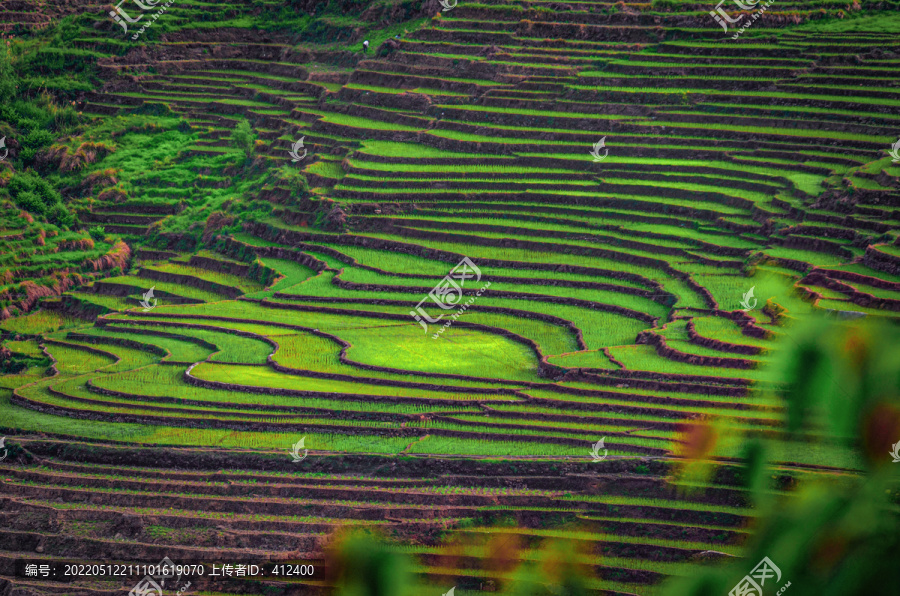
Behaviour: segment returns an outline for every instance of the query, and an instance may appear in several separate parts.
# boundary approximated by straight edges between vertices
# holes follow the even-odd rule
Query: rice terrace
[[[485,592],[521,596],[831,596],[900,594],[900,10],[899,0],[320,0],[0,1],[0,596],[295,596],[473,596]]]

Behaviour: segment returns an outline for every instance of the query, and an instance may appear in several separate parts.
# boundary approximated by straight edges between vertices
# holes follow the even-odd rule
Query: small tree
[[[253,155],[255,143],[255,136],[249,123],[247,120],[241,120],[232,132],[230,138],[236,146],[244,152],[246,158],[250,159]]]

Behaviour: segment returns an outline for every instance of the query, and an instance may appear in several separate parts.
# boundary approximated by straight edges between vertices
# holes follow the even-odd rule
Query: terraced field
[[[775,446],[765,496],[790,502],[799,485],[849,486],[865,476],[866,457],[823,428],[793,428],[784,365],[812,320],[893,327],[900,309],[900,165],[888,152],[900,133],[896,3],[776,3],[734,40],[708,14],[713,5],[690,3],[518,2],[375,4],[355,16],[331,17],[299,3],[178,0],[135,42],[97,4],[80,13],[9,0],[0,15],[15,44],[50,44],[57,19],[70,56],[89,60],[97,81],[71,96],[88,123],[78,138],[57,139],[61,146],[116,140],[78,175],[101,182],[80,195],[76,223],[50,237],[10,203],[2,219],[5,361],[0,423],[11,456],[0,464],[0,593],[99,595],[131,590],[133,582],[94,577],[67,584],[14,572],[15,559],[66,561],[327,561],[336,536],[350,528],[378,532],[410,557],[420,593],[512,591],[520,565],[537,564],[558,540],[573,545],[572,563],[584,570],[586,592],[625,595],[671,594],[669,578],[691,578],[706,563],[746,556],[747,572],[761,513],[745,468],[746,445],[764,440]],[[332,575],[303,578],[192,578],[191,590],[211,594],[330,594]],[[51,292],[27,292],[22,281],[49,275],[62,261],[97,265]],[[685,475],[685,461],[706,460],[707,474]],[[888,485],[893,516],[900,501],[895,475]],[[704,431],[718,437],[697,452]]]

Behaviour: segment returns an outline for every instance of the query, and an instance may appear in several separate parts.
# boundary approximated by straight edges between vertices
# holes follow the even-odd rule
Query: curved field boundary
[[[499,410],[487,405],[479,404],[480,410],[496,417],[552,422],[587,423],[603,425],[634,427],[639,426],[646,429],[673,431],[678,429],[678,423],[665,420],[640,420],[599,416],[568,414],[555,414],[544,412]]]
[[[582,331],[572,322],[563,318],[538,312],[502,307],[479,305],[477,311],[482,312],[489,312],[539,320],[565,328],[572,333],[580,350],[588,350],[583,338]],[[365,298],[349,298],[310,296],[295,294],[285,294],[277,291],[272,298],[289,301],[299,301],[329,303],[337,304],[348,303],[409,307],[414,307],[416,303],[412,301],[406,301],[387,299]],[[341,314],[349,312],[362,312],[345,309],[332,309],[325,307],[319,307],[319,310]],[[365,311],[367,316],[380,316],[387,313],[377,313],[377,311]],[[411,320],[405,315],[399,315],[398,320]],[[267,307],[276,304],[267,300],[263,302]]]
[[[516,238],[484,238],[476,235],[460,234],[423,230],[413,228],[391,225],[386,223],[378,229],[382,233],[399,235],[406,237],[445,242],[452,242],[497,247],[507,247],[512,246],[516,248],[563,255],[572,254],[604,258],[648,267],[672,274],[672,269],[667,261],[604,248],[524,240]]]
[[[413,398],[356,393],[348,393],[301,390],[283,388],[233,384],[222,381],[216,381],[201,379],[191,374],[191,370],[199,363],[195,363],[186,370],[183,376],[186,383],[203,388],[292,397],[311,397],[373,403],[379,402],[403,404],[453,405],[461,403],[457,400],[445,400],[434,398]],[[475,403],[485,403],[504,404],[515,403],[508,400],[497,400],[485,399]],[[323,378],[334,378],[324,373],[309,375],[302,375]],[[347,378],[338,378],[334,380],[350,380]]]
[[[616,359],[610,352],[608,347],[603,347],[599,349],[611,363],[619,369],[622,370],[628,369],[625,365]]]
[[[561,304],[612,313],[641,321],[655,327],[658,323],[659,319],[648,314],[628,308],[599,302],[567,297],[516,291],[494,290],[489,288],[484,291],[482,295],[503,298]],[[378,284],[365,284],[344,281],[339,278],[345,269],[341,268],[338,273],[332,280],[332,284],[342,289],[350,291],[381,292],[393,292],[408,293],[425,296],[434,288],[424,286],[397,286]],[[468,296],[475,295],[471,291]]]
[[[505,202],[480,202],[472,200],[466,200],[464,204],[467,208],[471,208],[483,213],[489,213],[500,209],[504,212],[516,212],[523,211],[530,215],[534,213],[543,213],[567,215],[578,217],[595,217],[625,221],[629,223],[646,223],[668,225],[678,225],[684,221],[673,217],[637,212],[624,213],[616,211],[596,209],[579,209],[577,205],[582,203],[573,201],[570,206],[557,206],[545,204],[535,204],[523,205]],[[429,214],[428,211],[413,210],[413,207],[429,207],[433,209],[440,209],[449,205],[446,203],[422,200],[411,204],[391,203],[392,207],[407,209],[416,213]],[[364,214],[366,209],[373,210],[379,208],[377,203],[353,203],[352,207]],[[640,234],[632,230],[619,227],[615,231]],[[438,215],[447,215],[441,211],[433,211]],[[564,219],[554,223],[564,223],[568,220]],[[581,197],[573,197],[579,202]],[[685,241],[681,237],[674,239]]]
[[[117,354],[88,346],[72,343],[45,337],[42,341],[46,344],[47,343],[63,346],[73,349],[86,351],[100,356],[112,360],[110,365],[114,365],[119,363],[121,359]],[[57,363],[51,356],[51,359],[54,363],[54,367]]]
[[[102,409],[108,408],[123,409],[135,409],[168,413],[172,415],[186,415],[211,416],[240,419],[239,417],[246,417],[250,414],[243,412],[231,412],[226,410],[192,409],[185,405],[206,405],[198,402],[187,404],[183,400],[176,401],[169,398],[174,407],[168,407],[152,404],[157,403],[167,403],[165,398],[157,400],[149,396],[132,396],[128,394],[113,395],[119,392],[91,391],[97,394],[127,400],[132,399],[140,403],[111,402],[75,396],[64,392],[52,387],[48,387],[48,393],[66,400],[81,403]],[[275,422],[281,419],[289,419],[298,417],[285,414],[275,414],[262,412],[251,414],[255,418],[268,418]],[[322,413],[320,417],[328,417],[329,413]]]
[[[347,375],[336,373],[327,373],[302,369],[290,369],[294,375],[346,381],[357,383],[372,384],[453,392],[461,390],[459,386],[438,385],[411,381],[403,381]],[[241,320],[239,322],[277,327],[306,332],[331,341],[339,347],[350,345],[339,337],[310,328],[297,325],[265,321]],[[194,327],[228,333],[235,331],[231,328],[201,325],[190,323],[179,323],[171,321],[160,321],[146,320],[135,324],[170,326],[190,328]],[[229,322],[237,322],[233,318],[208,315],[167,314],[163,315],[168,319],[199,319]],[[465,392],[476,393],[517,395],[516,390],[503,387],[491,388],[465,387]],[[514,386],[527,386],[536,384],[522,381],[509,382],[494,379],[467,377],[464,379],[492,384],[506,384]],[[128,313],[131,315],[149,317],[157,316],[147,313]],[[266,342],[274,346],[277,352],[278,343],[269,338],[265,338]],[[230,363],[217,361],[210,363],[225,365]],[[409,376],[409,371],[403,370],[399,373]],[[129,321],[114,319],[119,323],[126,323]],[[437,376],[424,373],[419,373],[423,376]],[[351,360],[345,363],[354,366]],[[245,299],[256,303],[261,301]]]
[[[649,414],[659,418],[664,418],[673,420],[653,420],[596,416],[588,414],[554,414],[528,411],[524,412],[495,409],[486,405],[480,405],[481,409],[499,417],[528,420],[537,420],[579,423],[590,423],[602,425],[633,427],[645,430],[649,429],[669,431],[676,431],[682,429],[682,421],[692,419],[693,413],[662,408],[646,408],[603,404],[598,411],[625,414]],[[767,419],[751,418],[740,416],[731,416],[729,419],[744,425],[766,427],[776,430],[780,422],[775,419]]]
[[[192,255],[188,262],[189,266],[207,270],[214,272],[227,274],[245,278],[249,277],[250,265],[229,262],[208,257]]]
[[[328,264],[312,256],[291,248],[279,247],[261,247],[242,242],[231,237],[218,236],[216,248],[221,253],[239,259],[241,254],[251,253],[261,258],[274,258],[286,260],[305,266],[318,273],[325,271],[332,271]],[[327,247],[319,247],[315,249],[328,255]],[[312,244],[308,250],[313,250]]]
[[[68,332],[66,338],[73,341],[95,344],[104,344],[117,345],[151,353],[161,358],[170,357],[171,353],[165,349],[155,345],[125,338],[113,337],[107,337],[77,332]]]
[[[477,427],[482,427],[494,429],[537,430],[543,430],[548,428],[547,426],[520,424],[509,422],[497,422],[490,419],[471,420],[458,418],[454,415],[438,414],[434,414],[431,419],[464,426]],[[638,438],[652,440],[659,440],[659,437],[653,437],[637,434],[636,430],[622,432],[607,430],[604,432],[606,437],[613,437]],[[581,432],[580,429],[561,428],[556,427],[552,430],[561,430],[565,432]],[[640,426],[638,423],[632,426]]]
[[[149,320],[139,322],[126,319],[116,319],[100,318],[95,325],[99,327],[111,327],[115,330],[120,329],[115,325],[126,325],[122,329],[134,333],[136,330],[128,330],[127,326],[132,323],[140,325],[157,325],[198,329],[239,336],[264,342],[277,349],[278,345],[275,341],[263,335],[227,327],[208,325]],[[161,336],[170,336],[175,339],[180,339],[186,336],[174,333],[151,331],[140,329],[140,333],[150,333]],[[188,339],[206,347],[210,346],[217,350],[221,349],[216,345],[201,339],[188,337]],[[169,314],[161,315],[156,315],[149,313],[139,313],[149,317],[160,316],[171,317],[182,316]],[[244,322],[222,317],[217,320],[230,320],[236,322]],[[192,318],[202,318],[197,315],[188,315]],[[267,322],[259,322],[266,326],[272,324]],[[138,313],[129,313],[130,317]]]
[[[137,286],[99,280],[88,289],[98,294],[120,297],[127,297],[141,293],[141,288]],[[203,300],[189,298],[176,294],[160,290],[154,290],[155,296],[175,300],[182,304],[203,304]]]
[[[269,345],[273,348],[273,351],[277,350],[279,346],[275,341],[267,337],[249,332],[230,328],[211,325],[189,324],[183,324],[155,321],[143,321],[138,324],[149,325],[157,325],[198,329],[239,336],[260,341]],[[117,319],[99,319],[97,325],[101,327],[106,325],[111,321],[127,324],[131,321]],[[220,347],[214,346],[216,350],[210,357],[222,351]],[[248,366],[263,366],[263,364],[244,363]],[[206,360],[214,363],[220,363],[217,361]],[[148,313],[148,316],[153,316]]]
[[[817,268],[809,274],[817,273],[821,273],[833,279],[848,281],[854,283],[858,283],[882,289],[900,292],[900,282],[893,282],[884,280],[874,277],[857,273],[833,269]]]
[[[691,342],[701,346],[725,352],[749,355],[759,355],[765,352],[765,348],[740,344],[735,344],[701,336],[696,331],[693,319],[687,321],[686,328],[688,337]]]
[[[532,351],[539,362],[539,376],[559,375],[565,373],[565,368],[547,362],[548,357],[543,354],[537,343],[530,339],[501,328],[477,323],[456,320],[455,324],[460,327],[480,330],[489,333],[503,337],[524,345]],[[277,303],[266,300],[260,301],[261,305],[272,308],[288,308],[294,310],[316,312],[327,312],[333,314],[344,314],[404,321],[410,322],[409,316],[405,315],[349,309],[338,309],[306,305]],[[356,367],[385,372],[396,372],[403,369],[396,369],[382,370],[386,367],[374,367],[346,360],[346,363]],[[433,376],[441,376],[448,377],[445,373],[433,373]],[[406,370],[403,374],[418,374],[413,371]],[[345,361],[343,349],[341,355],[341,362]],[[461,377],[467,379],[475,379],[472,377]]]
[[[428,435],[488,441],[492,440],[491,434],[432,428],[407,427],[393,428],[345,425],[319,424],[306,422],[300,423],[258,422],[212,418],[187,418],[175,415],[167,416],[91,411],[44,403],[25,397],[15,391],[9,401],[15,405],[43,413],[90,420],[196,428],[212,428],[262,432],[308,432],[312,431],[337,434],[421,438]],[[548,435],[498,434],[498,440],[520,442],[549,443],[561,445],[584,446],[586,440]],[[649,455],[665,455],[668,450],[627,444],[618,447],[624,451]],[[133,408],[163,410],[167,408],[114,403],[94,402],[121,409]],[[79,401],[86,402],[93,401],[83,398],[75,398]],[[236,389],[247,391],[241,386],[231,386]],[[207,415],[214,414],[203,411]]]
[[[609,399],[619,401],[634,402],[638,404],[677,405],[688,407],[705,408],[726,408],[742,410],[751,410],[767,412],[779,411],[777,407],[771,406],[761,406],[740,402],[729,402],[684,398],[678,398],[609,391],[597,389],[585,389],[574,387],[558,385],[553,385],[547,388],[564,395],[567,394],[601,399]],[[566,407],[576,407],[571,404],[580,404],[592,407],[599,407],[602,403],[580,402],[569,402],[561,399],[537,397],[528,394],[528,388],[521,391],[532,401],[536,403],[543,400],[543,406],[552,403],[564,403]],[[746,396],[733,391],[721,394],[730,397],[744,397]],[[685,415],[683,411],[676,411],[679,417]],[[614,406],[628,408],[632,406],[622,406]]]
[[[494,239],[475,236],[419,230],[397,226],[385,225],[380,231],[404,236],[444,242],[452,242],[497,247],[509,247],[511,244],[514,248],[559,254],[572,254],[605,258],[653,268],[683,281],[697,291],[710,307],[717,308],[716,302],[708,291],[693,280],[689,274],[675,269],[666,261],[607,249],[513,239]],[[489,259],[479,259],[479,263],[488,263]],[[639,313],[644,317],[650,318],[649,314]]]
[[[220,415],[229,417],[246,415],[242,414],[196,410],[195,413],[211,417],[207,418],[180,416],[178,410],[163,407],[100,401],[66,396],[67,399],[117,409],[138,409],[170,412],[172,416],[159,416],[148,414],[133,414],[115,411],[108,412],[67,407],[55,404],[49,404],[28,398],[15,391],[9,402],[18,406],[43,413],[88,420],[194,428],[226,429],[253,432],[307,432],[312,431],[339,434],[369,434],[378,436],[401,437],[421,437],[429,434],[452,433],[446,436],[455,436],[465,438],[477,438],[475,433],[468,433],[435,429],[371,427],[366,426],[302,423],[258,422],[238,419],[226,420],[214,417]],[[547,439],[570,441],[559,444],[581,444],[585,442],[571,439],[543,437]],[[537,436],[529,440],[541,440]]]
[[[43,342],[39,344],[42,353],[50,360],[51,364],[48,370],[50,373],[49,377],[54,377],[59,376],[59,372],[57,367],[58,363],[57,359],[47,350],[44,344],[48,339],[44,338]],[[51,339],[50,343],[54,343]]]
[[[444,373],[428,373],[383,367],[356,362],[346,357],[346,353],[353,345],[339,337],[313,329],[293,327],[330,340],[340,345],[339,360],[342,364],[358,369],[412,376],[422,376],[514,385],[519,385],[519,382]],[[274,369],[287,374],[307,376],[329,375],[333,373],[320,373],[304,369],[296,369],[276,363],[274,356],[281,347],[275,339],[250,332],[224,327],[200,325],[195,323],[185,324],[166,322],[149,322],[145,324],[157,324],[214,331],[232,334],[262,341],[273,347],[273,351],[267,357],[266,363],[257,366],[267,365]],[[565,369],[547,363],[538,346],[531,340],[502,329],[474,323],[459,323],[469,328],[478,328],[501,335],[524,345],[532,350],[539,361],[539,372],[543,371],[548,375],[554,373],[561,374]],[[248,302],[253,302],[269,307],[308,311],[322,310],[316,307],[307,307],[300,305],[289,305],[259,300],[247,299]],[[373,317],[370,312],[343,310],[341,314],[355,314],[359,316]],[[383,318],[397,318],[405,320],[405,316],[386,313],[375,313]],[[225,362],[208,361],[217,364],[229,364]],[[251,366],[255,364],[243,364]]]
[[[657,384],[642,388],[662,391],[671,390],[689,393],[712,393],[715,389],[714,385],[719,385],[723,388],[741,389],[745,391],[756,382],[751,380],[739,378],[698,375],[690,375],[674,373],[661,373],[649,371],[625,370],[618,370],[612,371],[600,369],[578,368],[578,379],[571,380],[585,380],[592,383],[603,384],[621,383],[623,379],[628,379],[629,383],[639,380],[657,381]]]
[[[248,223],[243,225],[248,232],[263,239],[288,245],[304,245],[306,250],[317,250],[314,245],[309,245],[305,241],[345,244],[373,249],[399,252],[437,261],[450,263],[454,265],[467,255],[424,247],[420,245],[355,235],[346,235],[342,236],[300,232],[276,228],[268,224]],[[589,267],[543,263],[479,258],[478,263],[483,266],[516,269],[553,271],[589,275],[627,280],[648,287],[664,291],[659,283],[639,275],[626,272]]]
[[[189,405],[211,407],[223,409],[242,409],[286,412],[295,415],[308,415],[324,417],[332,417],[336,413],[333,409],[304,406],[289,406],[272,404],[246,403],[237,404],[228,402],[136,394],[95,386],[90,378],[85,384],[88,391],[101,395],[129,400],[156,403],[170,403],[174,405]],[[372,420],[388,422],[409,421],[419,420],[422,415],[431,416],[417,412],[411,414],[370,411],[341,410],[340,416],[352,420]],[[324,392],[308,392],[307,397],[320,397],[327,399],[366,402],[371,402],[374,396],[357,394],[348,394]],[[404,398],[394,398],[382,396],[375,396],[376,400],[398,403],[402,400],[408,400],[416,404],[427,403],[428,399]],[[447,405],[450,401],[434,400],[436,404]],[[50,393],[65,395],[50,386]],[[463,410],[459,413],[476,413],[480,410]],[[203,413],[211,413],[207,410]]]
[[[621,293],[643,297],[653,300],[665,305],[669,304],[667,300],[675,301],[675,295],[668,293],[663,293],[627,286],[623,286],[601,282],[591,282],[564,280],[546,278],[499,276],[491,274],[489,278],[493,281],[578,288],[587,289],[595,289]],[[443,276],[419,274],[411,274],[389,271],[360,263],[357,259],[326,246],[322,245],[300,243],[294,247],[301,251],[313,251],[326,254],[352,267],[373,272],[388,277],[396,277],[410,279],[417,279],[440,280]],[[290,220],[291,214],[282,210],[281,215]],[[334,271],[340,271],[326,266],[323,270]]]
[[[702,250],[700,247],[684,248],[669,247],[588,232],[575,232],[513,227],[509,221],[496,225],[454,222],[438,219],[432,221],[391,217],[393,218],[381,220],[362,219],[355,222],[354,230],[383,229],[435,228],[471,232],[499,232],[513,234],[520,236],[530,236],[587,241],[600,244],[610,244],[647,252],[677,256],[692,257],[692,251]],[[729,263],[736,263],[737,268],[744,263],[740,261],[723,261]],[[744,250],[741,254],[746,255],[750,250]]]
[[[821,252],[834,255],[848,261],[854,258],[853,253],[848,249],[835,242],[820,238],[810,238],[799,236],[788,236],[782,239],[772,238],[772,243],[783,247],[816,252]]]
[[[178,253],[167,251],[155,250],[144,248],[139,248],[136,252],[136,258],[139,260],[166,260],[178,257]]]
[[[182,274],[160,271],[150,268],[142,267],[138,275],[143,278],[193,287],[197,289],[234,298],[243,295],[243,292],[237,288],[198,278],[192,275]]]
[[[366,364],[351,360],[345,354],[353,345],[337,336],[329,336],[343,345],[338,358],[343,364],[366,370],[412,376],[427,376],[481,382],[498,382],[510,385],[518,385],[522,383],[509,380],[501,380],[448,373],[428,373]],[[455,321],[458,326],[480,330],[504,337],[529,348],[538,360],[538,373],[541,377],[562,375],[566,369],[549,363],[537,344],[532,340],[501,328],[471,322]],[[352,309],[330,309],[322,307],[252,300],[247,299],[267,307],[312,312],[332,312],[336,314],[349,314],[365,317],[410,321],[408,315],[397,315],[390,313],[374,313]],[[270,355],[267,360],[268,364],[277,370],[291,374],[298,370],[278,364]]]
[[[517,220],[518,223],[545,223],[575,227],[582,227],[586,230],[601,230],[654,240],[668,240],[691,244],[694,251],[701,250],[723,256],[747,256],[752,249],[731,247],[712,243],[694,238],[687,238],[659,232],[634,230],[623,226],[610,224],[592,226],[576,220],[559,217],[547,217],[534,215],[529,208],[527,215],[522,213]],[[485,204],[483,208],[476,213],[462,212],[453,212],[449,215],[455,218],[473,217],[503,219],[510,212],[517,212],[509,206],[503,211],[491,211],[498,206]],[[435,204],[417,203],[415,210],[410,207],[402,212],[422,216],[430,216],[438,219],[448,217],[448,212],[435,209],[423,209],[423,205],[436,206]],[[362,208],[370,211],[375,208],[365,204],[351,204],[351,211],[355,213],[358,211],[366,215],[370,214]],[[678,225],[667,219],[651,223],[664,223],[668,225]],[[550,212],[565,212],[569,210],[546,210]],[[595,213],[593,216],[612,217],[604,214],[599,215]],[[654,246],[653,251],[658,247]]]
[[[693,365],[715,367],[742,369],[754,369],[758,367],[757,362],[745,359],[709,356],[689,354],[670,347],[664,337],[649,330],[640,332],[635,340],[635,344],[644,344],[653,346],[657,353],[664,358]]]
[[[706,315],[722,317],[730,320],[740,327],[743,334],[753,338],[769,340],[774,338],[773,332],[758,325],[755,319],[751,317],[744,312],[739,310],[733,311],[728,311],[716,309],[710,310],[691,308],[690,311]]]
[[[820,270],[813,270],[802,279],[799,283],[807,283],[813,285],[818,285],[848,296],[849,300],[853,303],[864,307],[894,311],[900,311],[900,300],[896,299],[877,297],[871,294],[860,291],[849,285],[833,279],[824,272]]]
[[[105,328],[113,331],[131,333],[137,333],[188,342],[210,350],[214,353],[220,350],[218,346],[205,340],[187,335],[144,329],[137,330],[128,328],[127,326],[123,327],[116,326],[116,319],[98,319],[94,326]]]

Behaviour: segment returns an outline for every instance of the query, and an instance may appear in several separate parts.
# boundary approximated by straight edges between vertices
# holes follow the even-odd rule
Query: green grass
[[[630,342],[638,332],[647,326],[644,322],[615,313],[585,307],[554,303],[549,300],[545,302],[528,298],[499,298],[486,293],[478,298],[468,311],[461,316],[465,319],[471,313],[479,313],[479,306],[509,308],[519,311],[532,311],[565,319],[574,323],[583,332],[587,345],[606,345],[618,338]],[[426,291],[419,295],[410,293],[366,292],[343,290],[331,285],[330,279],[334,274],[327,273],[288,289],[285,293],[301,296],[300,301],[309,296],[323,295],[349,299],[370,298],[408,301],[411,311],[426,295]],[[626,295],[616,295],[610,301],[615,305],[620,304],[622,298],[634,298]],[[422,330],[411,316],[410,323],[417,329]],[[431,313],[432,319],[439,315],[436,311]],[[536,289],[543,290],[547,286],[541,286]],[[659,305],[653,304],[655,308],[662,309]]]
[[[177,446],[191,446],[202,445],[219,448],[255,449],[276,450],[272,457],[284,458],[291,447],[302,436],[295,433],[262,432],[158,426],[154,425],[83,420],[45,414],[9,405],[8,397],[0,397],[0,409],[3,413],[6,425],[13,428],[59,434],[64,436],[117,441],[128,443]],[[405,447],[410,439],[402,438],[380,437],[378,441],[372,441],[370,437],[327,433],[305,433],[307,449],[330,451],[397,453]]]
[[[156,290],[166,292],[174,296],[156,297],[158,305],[169,304],[177,304],[183,302],[182,298],[210,302],[221,300],[226,296],[211,291],[199,289],[184,284],[160,281],[129,275],[106,278],[101,282],[130,286],[134,289],[128,295],[135,297],[142,295],[152,287]]]
[[[634,345],[631,346],[614,346],[610,348],[611,355],[628,369],[646,371],[663,372],[673,374],[714,376],[744,379],[758,379],[764,377],[759,370],[744,370],[692,365],[660,357],[652,346]]]
[[[81,375],[111,366],[117,361],[110,350],[99,349],[110,354],[109,356],[87,350],[79,349],[76,344],[65,345],[48,343],[45,347],[47,351],[57,362],[56,367],[61,375]]]
[[[289,377],[271,370],[257,367],[227,367],[217,364],[205,364],[194,368],[193,372],[199,379],[211,374],[217,380],[238,384],[249,379],[257,379],[270,384],[257,386],[277,386],[311,393],[304,397],[269,395],[259,393],[197,387],[184,382],[183,375],[186,366],[149,367],[95,378],[94,384],[99,387],[113,389],[137,396],[156,398],[174,398],[180,406],[189,401],[209,404],[225,411],[244,406],[258,406],[271,412],[285,413],[283,408],[314,409],[331,414],[342,412],[375,412],[405,414],[414,414],[433,411],[450,413],[471,408],[468,402],[479,397],[464,391],[452,392],[427,391],[372,385],[366,383],[319,379],[295,376]],[[75,396],[90,395],[83,388],[81,378],[58,385]],[[424,398],[444,401],[440,405],[416,401]],[[391,397],[407,398],[401,403],[392,402]],[[352,399],[356,396],[375,396],[369,399]],[[490,396],[491,399],[505,400],[504,396]],[[347,393],[351,398],[341,396]]]
[[[145,269],[180,275],[185,275],[217,284],[240,289],[244,293],[258,291],[263,288],[259,283],[239,276],[216,272],[196,267],[173,263],[163,263],[150,266],[146,266]]]
[[[39,310],[23,316],[7,319],[0,323],[0,329],[15,333],[30,334],[37,334],[55,331],[59,329],[74,328],[83,325],[85,322],[55,311]]]
[[[320,397],[327,397],[331,393],[345,393],[353,395],[368,396],[397,397],[411,399],[434,399],[467,403],[481,399],[501,399],[501,402],[509,397],[461,392],[439,392],[415,389],[367,384],[363,381],[359,382],[332,380],[324,381],[318,378],[289,375],[264,367],[242,366],[228,366],[211,363],[203,363],[192,369],[192,375],[204,380],[221,381],[251,387],[268,387],[304,391],[321,394]]]
[[[577,345],[573,334],[566,328],[561,325],[556,325],[533,318],[490,312],[474,307],[461,316],[459,320],[468,323],[473,323],[507,330],[537,342],[543,354],[554,354],[576,349]],[[391,306],[363,303],[335,303],[328,305],[329,308],[352,309],[373,312],[385,312],[405,317],[409,316],[410,306]],[[294,303],[315,307],[321,307],[323,303],[298,301]]]
[[[283,259],[265,258],[261,260],[263,264],[276,270],[282,277],[269,287],[262,291],[248,293],[246,297],[257,299],[272,296],[275,292],[282,291],[290,287],[302,282],[315,275],[315,272],[310,268],[295,262]]]
[[[160,331],[160,329],[148,326],[140,327],[135,326],[134,331],[114,331],[104,328],[88,328],[80,332],[101,338],[119,338],[153,345],[168,351],[170,356],[166,359],[179,362],[193,362],[207,359],[215,351],[189,341],[166,337],[161,337],[144,333],[146,331]]]

